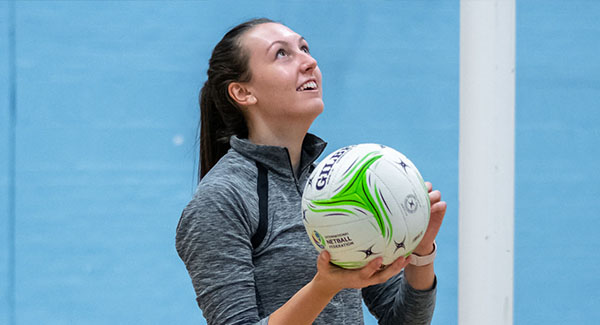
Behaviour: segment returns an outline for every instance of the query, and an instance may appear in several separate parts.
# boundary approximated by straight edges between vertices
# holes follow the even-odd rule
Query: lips
[[[314,90],[315,90],[318,88],[317,84],[315,80],[309,80],[305,82],[301,85],[301,86],[297,88],[297,91]]]

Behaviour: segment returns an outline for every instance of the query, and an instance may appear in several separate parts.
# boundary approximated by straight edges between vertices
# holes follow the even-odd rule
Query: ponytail
[[[259,24],[274,22],[265,18],[260,18],[245,22],[231,29],[215,47],[209,60],[208,79],[201,90],[199,102],[200,106],[200,147],[199,180],[206,175],[209,171],[230,148],[229,141],[232,134],[245,139],[248,135],[248,130],[244,116],[234,100],[229,96],[228,87],[231,82],[246,82],[250,80],[251,76],[248,64],[249,57],[246,51],[241,46],[240,38],[246,31]]]
[[[217,131],[225,128],[225,125],[223,121],[218,115],[217,109],[212,97],[211,91],[207,81],[201,91],[200,100],[200,152],[199,181],[206,174],[227,151],[229,148],[229,143],[225,143],[222,141],[218,141]]]

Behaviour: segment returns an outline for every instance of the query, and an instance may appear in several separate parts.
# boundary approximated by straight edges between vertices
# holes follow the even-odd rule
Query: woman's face
[[[303,118],[311,118],[310,122],[323,111],[322,90],[321,85],[322,77],[316,61],[310,54],[307,41],[299,35],[285,26],[277,23],[267,23],[256,26],[242,37],[242,44],[249,54],[249,66],[251,74],[251,80],[245,84],[257,100],[258,113],[263,117],[275,122],[284,122],[298,117]]]

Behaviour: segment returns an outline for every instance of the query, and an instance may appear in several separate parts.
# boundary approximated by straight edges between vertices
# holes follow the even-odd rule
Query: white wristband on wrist
[[[437,250],[437,246],[435,241],[434,239],[433,246],[433,253],[432,251],[429,255],[423,256],[419,256],[415,254],[414,253],[410,255],[409,259],[409,264],[416,266],[424,266],[433,263],[434,259],[435,259]]]

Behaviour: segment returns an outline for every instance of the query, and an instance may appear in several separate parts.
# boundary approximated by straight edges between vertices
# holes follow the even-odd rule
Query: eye
[[[304,45],[302,47],[301,45],[301,50],[304,52],[309,54],[310,52],[309,48],[307,47],[309,46]]]
[[[287,52],[283,49],[279,49],[276,54],[276,58],[283,57],[287,56]]]

